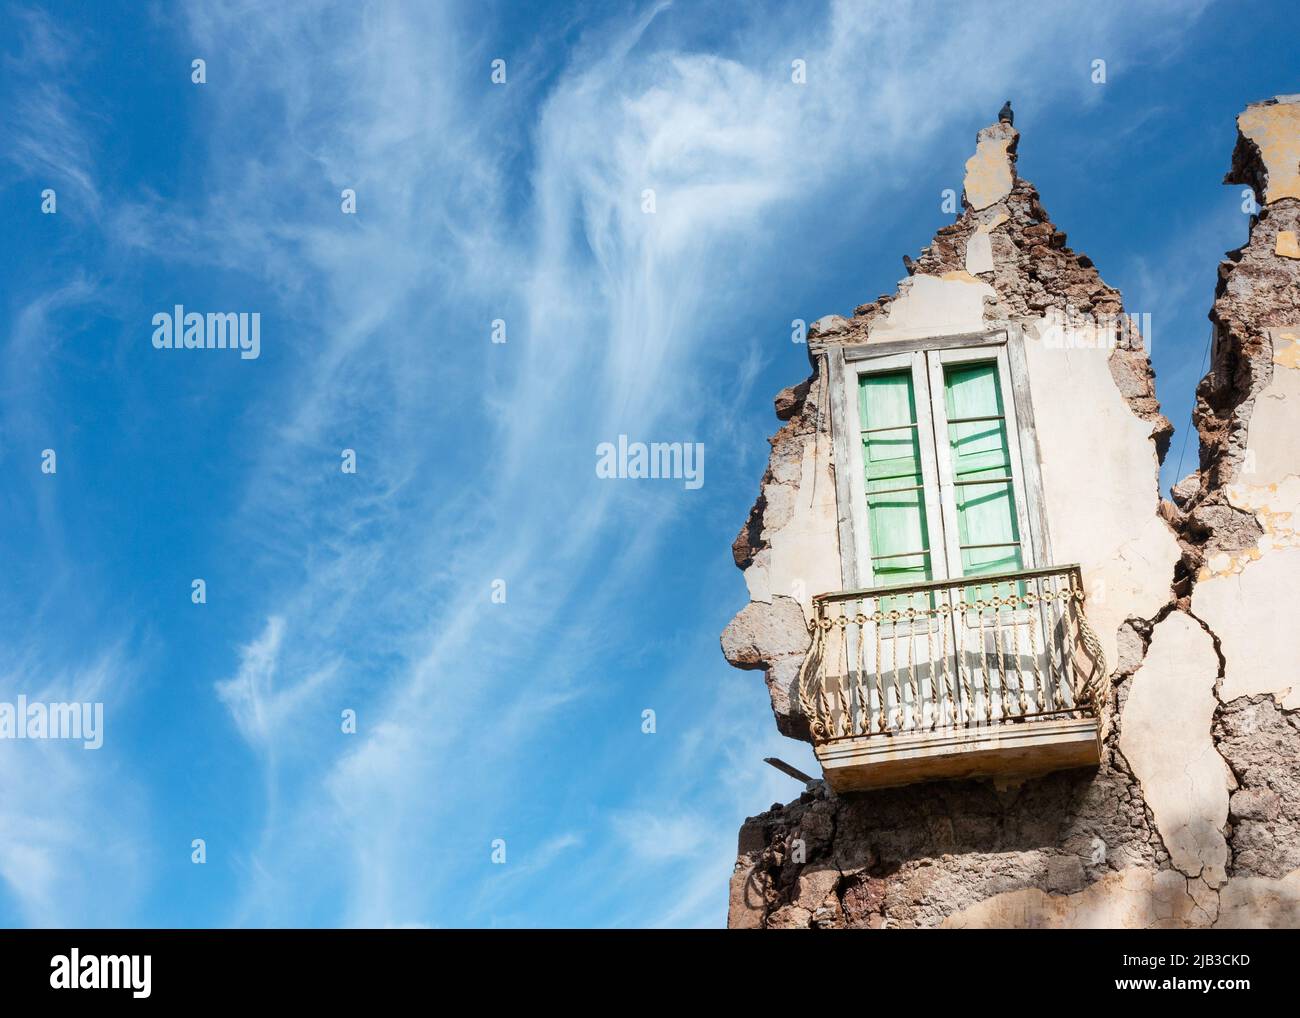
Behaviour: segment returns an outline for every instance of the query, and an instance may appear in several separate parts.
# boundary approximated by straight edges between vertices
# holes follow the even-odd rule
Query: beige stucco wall
[[[804,442],[799,457],[773,462],[773,480],[763,488],[768,505],[768,518],[783,521],[766,532],[768,547],[761,551],[744,574],[751,601],[770,602],[774,594],[794,598],[804,610],[806,619],[812,618],[811,600],[814,595],[842,589],[838,539],[838,523],[834,479],[831,468],[831,443],[828,435],[820,434]]]
[[[995,298],[995,291],[989,284],[963,271],[954,271],[938,276],[918,274],[900,283],[900,297],[891,304],[886,320],[872,324],[870,335],[871,341],[888,341],[977,332],[985,328],[985,298]]]
[[[1269,692],[1277,696],[1288,710],[1300,708],[1300,626],[1295,623],[1295,606],[1300,589],[1300,438],[1300,369],[1296,358],[1298,330],[1273,329],[1273,377],[1257,399],[1249,421],[1248,440],[1238,479],[1228,490],[1229,503],[1252,513],[1265,531],[1255,546],[1233,554],[1220,552],[1210,557],[1199,578],[1192,601],[1193,610],[1219,636],[1226,665],[1220,695],[1223,700]]]
[[[966,199],[974,210],[982,210],[1006,198],[1010,193],[1014,180],[1013,172],[1008,155],[1008,150],[1015,133],[1009,124],[998,123],[979,131],[976,151],[965,163],[964,190]]]
[[[1229,792],[1236,786],[1231,773],[1215,746],[1210,729],[1217,704],[1214,691],[1219,664],[1210,635],[1184,612],[1173,612],[1157,625],[1146,656],[1133,677],[1123,712],[1119,746],[1140,784],[1174,866],[1191,878],[1199,878],[1215,889],[1226,880],[1227,844],[1223,833],[1228,820]]]
[[[1119,661],[1117,631],[1129,616],[1150,620],[1170,600],[1170,585],[1180,550],[1171,529],[1156,513],[1158,504],[1156,452],[1149,438],[1150,425],[1135,415],[1117,387],[1108,367],[1109,347],[1093,345],[1095,338],[1045,318],[1027,327],[1024,334],[1032,403],[1039,442],[1047,521],[1054,564],[1080,563],[1088,596],[1087,609],[1112,668]]]
[[[946,928],[1029,928],[1096,929],[1129,928],[1152,929],[1210,925],[1215,913],[1194,897],[1186,879],[1174,871],[1161,872],[1134,867],[1108,874],[1083,890],[1070,895],[1053,895],[1036,888],[1023,889],[996,895],[951,916],[942,925]]]
[[[1235,878],[1217,892],[1172,870],[1158,871],[1134,867],[1112,873],[1079,892],[1067,895],[1049,894],[1034,887],[996,895],[949,917],[942,925],[946,928],[1156,929],[1180,928],[1293,929],[1300,914],[1300,870],[1279,879]]]
[[[1258,196],[1260,203],[1270,203],[1283,198],[1300,198],[1300,96],[1279,96],[1275,102],[1250,105],[1238,118],[1238,127],[1242,135],[1251,140],[1258,148],[1268,173],[1267,194]]]

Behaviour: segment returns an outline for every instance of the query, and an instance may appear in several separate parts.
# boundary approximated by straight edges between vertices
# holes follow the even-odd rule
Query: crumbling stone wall
[[[1300,756],[1300,714],[1285,710],[1273,695],[1238,698],[1221,706],[1215,719],[1214,738],[1218,749],[1232,771],[1237,787],[1230,799],[1229,816],[1234,874],[1282,879],[1300,869],[1300,773],[1296,767]]]
[[[1099,773],[1061,772],[1004,789],[986,781],[945,782],[836,797],[819,784],[792,803],[746,821],[740,833],[740,860],[731,884],[730,925],[743,928],[933,926],[996,895],[1031,886],[1062,894],[1077,891],[1106,874],[1112,866],[1156,868],[1169,862],[1150,816],[1120,760],[1110,758]]]
[[[792,699],[800,665],[810,642],[807,626],[813,594],[840,588],[833,476],[830,471],[829,417],[825,407],[826,379],[824,369],[798,385],[782,391],[776,398],[776,416],[786,422],[770,440],[771,452],[758,497],[733,545],[733,559],[744,572],[752,599],[730,624],[722,637],[723,654],[736,668],[763,669],[779,732],[793,738],[810,739],[807,722]],[[811,559],[822,561],[821,579],[805,579],[805,565]],[[814,557],[809,548],[823,550]]]
[[[1292,162],[1300,162],[1300,103],[1292,96],[1251,106],[1241,117],[1238,139],[1224,183],[1248,185],[1259,204],[1258,216],[1252,223],[1248,243],[1227,255],[1220,267],[1215,301],[1210,316],[1215,331],[1210,369],[1198,387],[1195,420],[1201,436],[1200,469],[1179,483],[1174,494],[1181,516],[1178,522],[1185,537],[1185,558],[1188,574],[1221,573],[1235,560],[1250,556],[1271,521],[1257,518],[1262,510],[1269,511],[1264,488],[1288,477],[1296,443],[1274,433],[1288,422],[1263,420],[1256,432],[1256,452],[1267,446],[1267,462],[1259,464],[1248,448],[1251,422],[1260,399],[1273,402],[1266,412],[1283,411],[1295,361],[1295,327],[1300,321],[1300,252],[1295,244],[1300,227],[1300,188]]]
[[[1113,420],[1116,399],[1143,428],[1105,432],[1129,451],[1112,483],[1122,504],[1099,533],[1062,507],[1048,507],[1056,561],[1084,560],[1085,572],[1110,580],[1088,602],[1114,665],[1112,723],[1097,771],[1064,772],[1001,787],[990,781],[948,782],[837,796],[817,781],[798,799],[745,822],[731,888],[729,925],[743,927],[1300,925],[1300,629],[1286,620],[1300,573],[1300,345],[1300,103],[1285,96],[1243,112],[1228,182],[1253,186],[1261,207],[1248,243],[1225,261],[1211,317],[1218,331],[1210,370],[1198,390],[1201,467],[1163,503],[1154,494],[1154,470],[1172,431],[1155,398],[1152,373],[1137,331],[1126,327],[1105,360],[1113,391],[1095,384],[1095,368],[1041,342],[1054,328],[1076,336],[1082,316],[1118,316],[1123,301],[1048,217],[1034,187],[1015,174],[1018,134],[1006,123],[981,130],[966,175],[963,214],[912,261],[897,293],[858,307],[852,318],[826,317],[810,333],[814,376],[777,396],[782,420],[760,497],[734,547],[738,566],[763,573],[746,607],[723,635],[724,653],[740,667],[765,667],[779,729],[794,738],[809,737],[790,692],[808,640],[809,598],[798,582],[799,566],[769,554],[792,522],[807,535],[817,502],[802,491],[809,480],[834,492],[824,372],[815,355],[817,342],[859,343],[1009,326],[1025,330],[1035,406],[1086,377],[1085,396]],[[1151,494],[1134,475],[1143,441],[1151,446]],[[819,556],[839,555],[823,503]],[[1044,488],[1053,497],[1048,457],[1070,451],[1044,451]],[[1089,563],[1085,541],[1111,543]]]

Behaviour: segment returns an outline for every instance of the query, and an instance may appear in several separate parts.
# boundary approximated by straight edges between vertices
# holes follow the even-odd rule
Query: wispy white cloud
[[[345,860],[340,921],[373,924],[445,921],[438,901],[450,877],[425,865],[430,847],[450,823],[462,829],[468,812],[507,818],[518,806],[515,777],[527,767],[544,721],[574,709],[590,689],[582,666],[626,633],[619,619],[591,618],[604,598],[633,587],[659,533],[682,510],[674,495],[590,484],[595,443],[621,433],[676,438],[712,432],[709,372],[734,371],[735,342],[716,306],[721,293],[743,293],[764,260],[787,258],[779,233],[810,203],[883,198],[899,175],[921,168],[940,134],[997,109],[1009,79],[1034,88],[1020,109],[1042,109],[1064,92],[1043,55],[1071,45],[1083,22],[1118,52],[1141,47],[1159,10],[1134,14],[1125,4],[1092,4],[1085,16],[1007,4],[955,20],[942,5],[833,4],[828,19],[756,14],[737,26],[724,53],[699,53],[691,45],[691,10],[653,8],[629,20],[591,24],[560,67],[532,52],[525,68],[552,72],[546,97],[518,98],[531,84],[517,70],[501,94],[488,85],[486,48],[469,19],[440,4],[276,8],[249,20],[237,12],[192,4],[186,31],[201,51],[214,54],[209,205],[198,214],[124,209],[119,241],[145,255],[173,247],[175,236],[225,267],[256,264],[285,309],[282,338],[300,368],[272,400],[254,411],[274,422],[249,476],[243,512],[261,531],[260,566],[281,579],[266,593],[276,621],[242,651],[239,673],[221,693],[254,745],[283,747],[297,768],[291,809],[271,815],[239,916],[246,921],[290,921],[312,889],[312,871],[301,862],[303,838],[320,866]],[[325,685],[311,680],[280,702],[271,679],[278,660],[295,660],[295,675],[324,675],[337,662],[339,684],[358,704],[362,730],[333,749],[289,749],[293,713]],[[655,782],[675,817],[632,803],[623,820],[684,853],[716,803],[733,812],[760,779],[752,753],[777,737],[767,730],[735,749],[732,796],[698,791],[710,809],[663,794],[671,774]],[[713,836],[693,856],[687,891],[657,922],[718,921],[734,829]],[[334,472],[322,468],[346,444],[359,450],[362,482],[342,490]],[[355,186],[360,215],[334,218],[339,188]],[[487,344],[487,321],[506,318],[511,340],[503,348]],[[506,606],[488,602],[488,581],[503,576],[511,586]],[[522,152],[530,169],[525,188],[504,171]],[[789,82],[789,60],[808,61],[808,85]],[[741,354],[741,381],[754,375],[754,354]],[[696,762],[707,759],[705,737],[689,743]],[[644,191],[654,190],[655,214],[643,212]]]
[[[701,842],[707,839],[701,835],[711,824],[710,819],[695,815],[666,816],[656,812],[639,810],[616,814],[610,819],[616,835],[621,839],[633,858],[655,862],[692,856],[697,852]]]
[[[78,204],[93,220],[99,216],[101,201],[94,165],[98,117],[75,98],[68,77],[77,71],[78,61],[87,58],[88,49],[81,35],[65,27],[41,9],[19,7],[8,13],[17,31],[18,51],[4,56],[4,75],[8,82],[6,107],[7,141],[3,153],[12,170],[23,177],[34,179],[62,195],[64,214],[76,215]],[[33,208],[38,196],[32,195]]]
[[[0,602],[8,636],[1,648],[0,698],[10,703],[25,695],[31,703],[102,703],[102,745],[89,750],[76,740],[0,740],[0,892],[6,918],[34,926],[98,926],[128,923],[147,888],[147,871],[153,860],[148,805],[122,736],[129,725],[138,667],[135,624],[118,624],[106,640],[88,630],[77,645],[51,635],[105,604],[98,563],[84,560],[69,544],[70,509],[54,476],[35,469],[45,447],[64,455],[77,424],[69,424],[60,371],[81,323],[103,309],[104,287],[93,271],[69,262],[51,283],[11,272],[7,281],[11,298],[0,372],[0,457],[9,480],[3,499],[9,532],[35,553],[32,557],[6,556],[10,580]],[[5,178],[56,190],[59,216],[93,226],[102,211],[96,152],[100,118],[78,97],[77,78],[93,47],[84,30],[71,28],[38,8],[16,7],[6,12],[11,48],[4,56],[2,69],[6,106]],[[39,190],[26,196],[30,215],[37,215]]]
[[[136,781],[123,766],[117,729],[129,697],[128,666],[117,648],[80,667],[51,666],[49,656],[31,647],[10,644],[4,648],[8,666],[0,678],[0,698],[12,703],[22,694],[32,703],[103,703],[102,747],[88,751],[81,742],[61,740],[0,740],[0,778],[5,792],[0,798],[0,880],[8,897],[16,904],[19,921],[31,926],[70,927],[122,925],[148,884],[146,877],[153,854],[148,841],[149,818]]]
[[[302,723],[301,710],[333,677],[337,665],[331,662],[313,673],[294,681],[276,683],[277,675],[281,670],[280,654],[285,628],[284,618],[274,616],[268,619],[263,634],[240,651],[241,660],[237,675],[217,683],[217,694],[230,711],[243,736],[253,747],[267,751],[273,749],[277,741],[285,739],[291,727]]]
[[[524,858],[511,863],[509,842],[502,846],[505,853],[503,862],[493,864],[493,874],[481,884],[482,893],[476,907],[491,913],[510,912],[513,897],[527,894],[528,883],[567,859],[572,859],[585,843],[580,832],[562,831],[529,848]],[[573,860],[573,865],[581,867],[582,859]]]
[[[67,329],[65,316],[71,317],[101,303],[103,298],[102,288],[81,269],[73,269],[60,285],[30,297],[16,308],[4,345],[3,366],[0,370],[0,396],[4,397],[0,415],[0,454],[15,455],[19,443],[52,439],[51,423],[57,407],[57,397],[50,384],[53,362],[62,355]]]

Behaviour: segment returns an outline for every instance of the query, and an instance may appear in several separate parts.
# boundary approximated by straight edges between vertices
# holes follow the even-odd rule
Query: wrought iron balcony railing
[[[1091,719],[1094,744],[1099,706],[1106,701],[1107,670],[1103,652],[1085,614],[1082,578],[1077,564],[819,595],[814,599],[813,640],[799,675],[798,699],[825,767],[829,756],[844,757],[846,752],[822,753],[837,743],[909,736],[899,742],[928,756],[965,755],[960,773],[981,773],[970,757],[996,729],[1037,722]],[[1023,730],[1016,735],[1018,758],[1023,765],[1028,749]],[[944,736],[945,752],[927,746],[925,736]],[[881,759],[879,742],[871,751]],[[860,753],[854,767],[863,767]]]

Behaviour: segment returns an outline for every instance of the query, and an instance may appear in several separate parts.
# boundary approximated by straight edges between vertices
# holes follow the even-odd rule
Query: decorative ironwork
[[[813,639],[798,676],[797,699],[816,745],[839,739],[1016,723],[1055,717],[1099,717],[1109,699],[1109,679],[1104,653],[1083,609],[1085,598],[1079,565],[1071,565],[824,594],[814,598],[814,617],[809,626]]]

